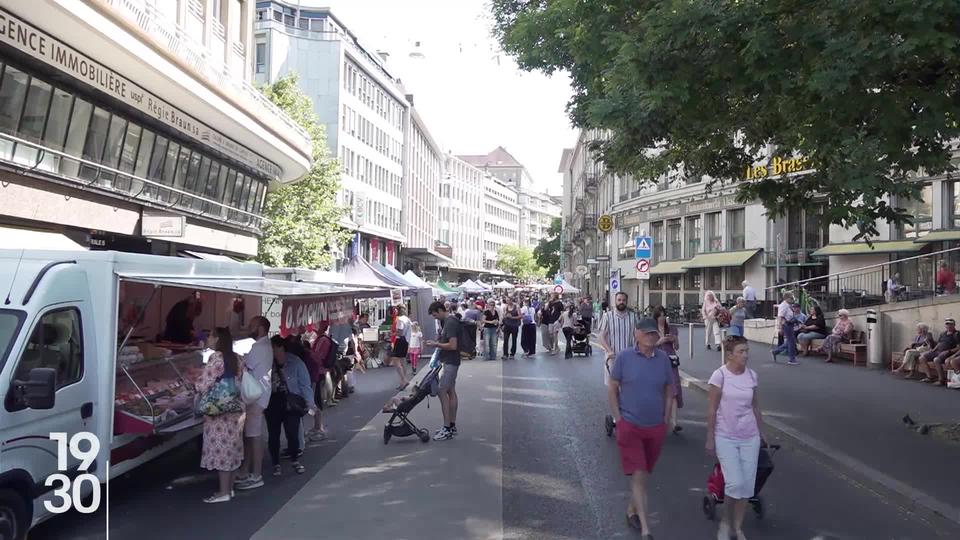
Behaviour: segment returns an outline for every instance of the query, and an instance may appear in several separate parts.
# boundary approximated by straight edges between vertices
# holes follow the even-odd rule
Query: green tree
[[[534,249],[534,256],[537,264],[544,268],[545,273],[544,277],[551,278],[555,276],[559,270],[560,264],[560,239],[562,226],[562,222],[560,218],[554,218],[551,222],[547,237],[541,239],[538,244]]]
[[[528,248],[511,245],[504,245],[498,250],[496,267],[522,280],[530,280],[544,275],[544,269],[539,266],[536,261],[532,250]]]
[[[347,241],[349,234],[338,224],[344,210],[335,204],[336,195],[339,188],[339,164],[328,154],[325,131],[315,114],[310,98],[297,86],[297,74],[289,74],[262,88],[264,94],[311,135],[313,163],[305,177],[294,183],[278,187],[268,193],[264,207],[264,216],[271,221],[264,225],[257,260],[266,265],[281,267],[328,268],[333,262],[333,248]]]
[[[780,215],[819,196],[827,202],[825,220],[860,230],[857,237],[876,235],[875,220],[911,221],[900,205],[889,206],[885,196],[917,197],[919,188],[907,179],[920,169],[931,176],[951,170],[951,144],[960,134],[960,2],[953,0],[862,0],[854,2],[806,2],[794,0],[726,0],[689,2],[638,0],[492,0],[495,37],[523,69],[569,73],[574,93],[567,110],[576,126],[606,130],[610,139],[595,146],[608,169],[649,182],[672,170],[682,171],[690,181],[731,182],[744,179],[748,169],[770,144],[778,156],[805,156],[812,171],[808,174],[760,178],[741,183],[737,192],[742,201],[759,199],[771,215]]]

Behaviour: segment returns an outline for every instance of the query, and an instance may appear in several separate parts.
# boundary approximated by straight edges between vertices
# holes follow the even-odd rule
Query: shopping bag
[[[234,377],[220,377],[198,401],[197,410],[198,413],[205,416],[219,416],[225,414],[243,412],[245,409],[240,400],[240,393],[237,388]]]
[[[257,379],[253,373],[246,370],[241,378],[240,391],[243,402],[248,405],[253,403],[260,399],[264,392],[264,389],[262,385]]]

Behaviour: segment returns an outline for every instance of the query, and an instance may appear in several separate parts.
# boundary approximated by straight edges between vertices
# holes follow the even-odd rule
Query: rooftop
[[[498,146],[497,148],[485,155],[459,155],[458,158],[468,163],[477,167],[523,167],[523,165],[502,146]]]

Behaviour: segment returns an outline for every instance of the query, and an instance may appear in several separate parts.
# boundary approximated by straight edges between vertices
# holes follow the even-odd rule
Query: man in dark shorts
[[[616,439],[621,455],[621,462],[625,475],[632,476],[631,483],[632,496],[627,511],[627,520],[630,526],[641,531],[643,540],[652,540],[647,511],[646,483],[660,454],[666,432],[668,404],[671,397],[670,388],[672,381],[671,363],[668,356],[656,346],[660,336],[655,321],[649,318],[637,319],[635,326],[636,346],[622,351],[617,355],[611,372],[608,393],[611,408],[614,412],[616,424]]]
[[[458,399],[455,388],[456,380],[461,360],[459,345],[461,330],[461,322],[455,317],[450,315],[444,305],[439,302],[433,302],[429,308],[429,314],[442,323],[442,330],[439,337],[439,341],[425,341],[426,346],[433,346],[439,349],[438,358],[443,366],[439,383],[439,396],[445,425],[435,433],[433,439],[438,441],[451,439],[457,434],[456,419],[458,404]]]

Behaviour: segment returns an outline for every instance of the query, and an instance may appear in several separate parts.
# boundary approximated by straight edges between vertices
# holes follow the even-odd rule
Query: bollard
[[[693,356],[694,344],[693,336],[694,324],[689,322],[688,327],[688,352],[689,350],[688,359],[692,360]]]
[[[720,329],[720,351],[721,349],[720,366],[724,365],[725,361],[725,340],[727,336],[727,329],[722,327]]]

